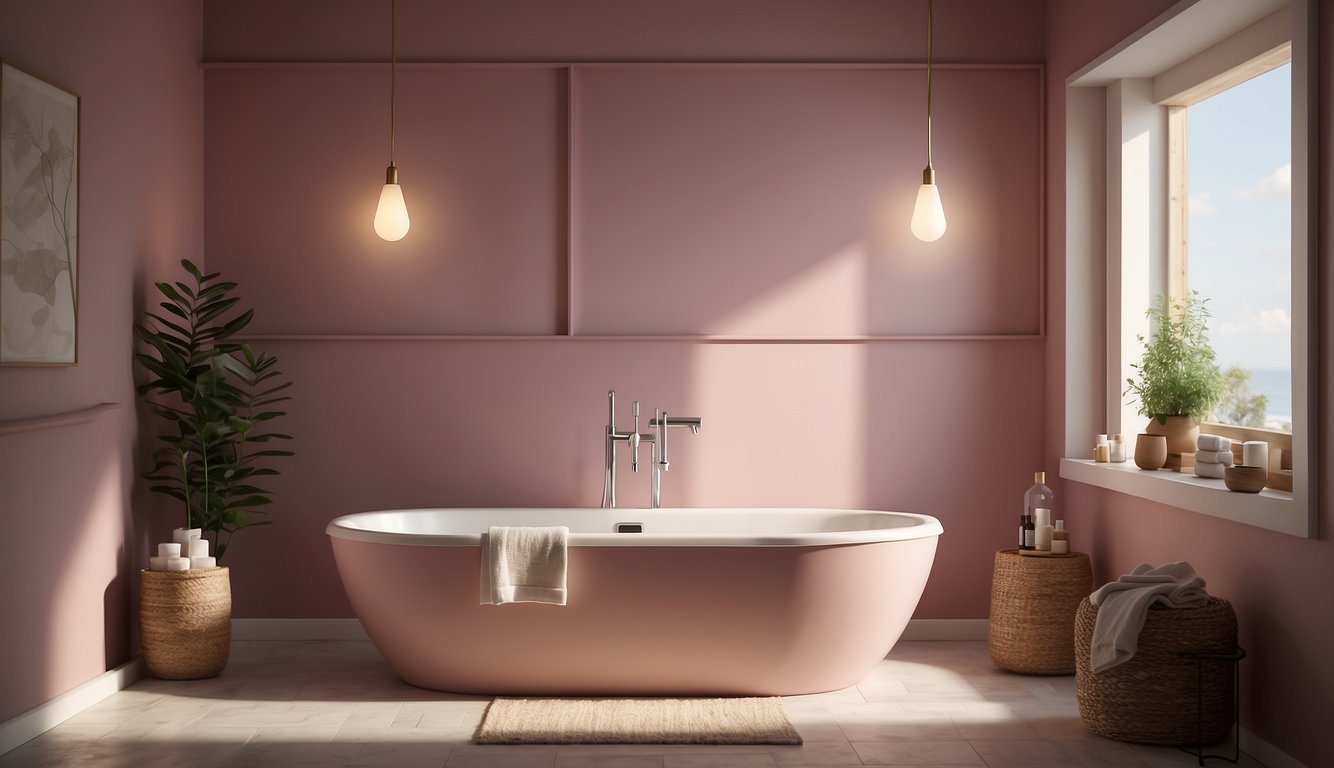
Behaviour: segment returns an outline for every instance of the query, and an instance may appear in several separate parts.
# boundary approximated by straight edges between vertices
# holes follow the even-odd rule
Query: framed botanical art
[[[0,314],[0,365],[74,365],[77,361],[79,155],[80,97],[6,62],[0,61]]]

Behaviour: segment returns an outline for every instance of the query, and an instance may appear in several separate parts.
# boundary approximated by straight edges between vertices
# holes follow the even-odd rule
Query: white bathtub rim
[[[846,515],[868,515],[912,521],[908,524],[861,530],[815,531],[774,533],[673,532],[619,533],[612,531],[596,533],[571,531],[568,544],[573,547],[675,546],[686,547],[779,547],[830,546],[912,540],[943,535],[943,527],[936,517],[915,513],[852,509],[767,507],[763,508],[690,508],[670,509],[616,508],[615,522],[640,522],[651,514],[692,513],[787,515],[820,513]],[[568,511],[571,515],[608,512],[598,508],[482,508],[472,507],[377,510],[341,516],[331,521],[325,531],[332,538],[355,541],[413,546],[451,547],[480,546],[482,530],[441,534],[372,530],[355,526],[355,520],[386,513],[483,512],[496,516],[496,524],[515,524],[504,520],[504,514],[532,512],[550,515]],[[555,520],[546,520],[541,525],[563,524]]]

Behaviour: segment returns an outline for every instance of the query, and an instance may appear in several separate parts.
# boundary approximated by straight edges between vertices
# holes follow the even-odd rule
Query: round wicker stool
[[[991,593],[989,632],[989,647],[992,660],[1000,668],[1020,673],[1051,675],[1072,674],[1075,670],[1074,635],[1074,617],[1080,603],[1092,590],[1092,574],[1088,555],[1080,553],[1056,556],[1023,556],[1013,549],[996,552]]]
[[[1226,739],[1233,726],[1234,671],[1230,664],[1206,663],[1201,667],[1181,654],[1232,654],[1236,651],[1237,629],[1236,616],[1229,602],[1211,596],[1203,608],[1173,609],[1162,606],[1152,606],[1138,640],[1137,652],[1130,660],[1098,673],[1091,672],[1090,650],[1098,609],[1086,599],[1080,604],[1075,624],[1077,659],[1076,688],[1078,709],[1084,725],[1095,733],[1117,740],[1166,745],[1208,744]]]

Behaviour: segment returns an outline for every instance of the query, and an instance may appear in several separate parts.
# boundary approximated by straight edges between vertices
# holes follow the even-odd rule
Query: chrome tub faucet
[[[624,442],[630,450],[632,471],[637,473],[639,464],[638,455],[639,444],[646,442],[652,445],[651,463],[652,467],[651,508],[660,508],[661,498],[662,473],[670,469],[667,452],[669,429],[675,427],[689,428],[692,434],[698,434],[702,425],[702,419],[698,417],[669,417],[665,411],[655,408],[655,416],[650,423],[651,433],[639,433],[640,401],[633,401],[632,411],[634,422],[633,431],[618,433],[616,425],[616,398],[614,390],[608,390],[608,419],[606,428],[604,462],[604,492],[601,506],[605,508],[616,508],[616,495],[617,445]]]

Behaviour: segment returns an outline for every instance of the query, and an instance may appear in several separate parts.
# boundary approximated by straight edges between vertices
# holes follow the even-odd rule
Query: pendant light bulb
[[[391,164],[386,171],[386,182],[382,188],[374,220],[374,228],[378,236],[387,241],[396,241],[402,239],[410,229],[410,221],[401,187],[397,181],[397,168]]]
[[[938,188],[934,182],[934,170],[929,167],[923,172],[923,182],[919,188],[911,221],[911,230],[914,236],[925,242],[931,242],[940,238],[946,232],[947,224]]]
[[[923,172],[922,183],[918,190],[910,227],[911,231],[915,237],[924,242],[931,242],[940,238],[946,232],[947,224],[938,188],[935,183],[935,174],[931,161],[931,152],[932,62],[932,1],[928,0],[927,49],[927,100],[926,104],[927,128],[927,164]]]
[[[391,82],[390,105],[390,163],[387,168],[385,183],[381,191],[374,219],[374,228],[378,236],[387,241],[398,241],[406,235],[410,228],[410,222],[402,190],[398,183],[398,170],[394,162],[396,81],[396,2],[391,0]]]

